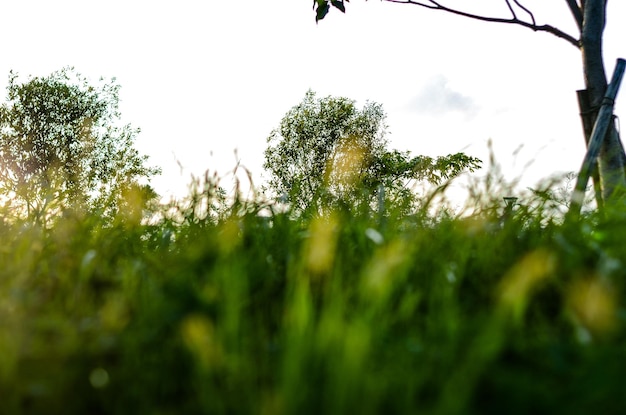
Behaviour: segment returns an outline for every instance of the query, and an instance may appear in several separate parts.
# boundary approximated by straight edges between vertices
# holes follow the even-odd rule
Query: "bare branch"
[[[533,13],[528,9],[522,5],[516,0],[514,0],[515,4],[527,13],[530,17],[533,25],[536,26],[536,22]]]
[[[536,25],[533,14],[514,0],[513,1],[524,10],[531,15],[532,22],[521,20],[514,16],[513,18],[503,18],[478,15],[451,8],[441,5],[438,1],[432,0],[384,0],[388,2],[403,4],[410,4],[433,10],[438,10],[465,17],[481,21],[499,23],[513,24],[528,28],[534,31],[549,33],[557,37],[565,40],[569,43],[578,48],[580,47],[580,40],[553,26],[545,24],[541,25]]]
[[[583,15],[581,6],[579,6],[576,0],[566,0],[567,4],[571,11],[579,29],[582,33],[583,23]]]
[[[517,17],[515,12],[513,8],[510,3],[510,0],[505,0],[506,3],[511,13],[513,18],[516,19]]]

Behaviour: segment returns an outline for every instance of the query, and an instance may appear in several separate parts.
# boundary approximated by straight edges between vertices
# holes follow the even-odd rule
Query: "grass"
[[[562,223],[545,203],[528,203],[503,222],[501,194],[472,194],[474,213],[463,215],[437,214],[422,210],[412,216],[398,216],[391,208],[383,215],[336,211],[313,219],[293,219],[283,212],[261,217],[257,203],[224,205],[212,215],[203,214],[215,193],[194,191],[194,208],[181,206],[149,224],[120,216],[111,226],[95,216],[68,215],[46,230],[5,218],[0,230],[0,414],[62,413],[67,414],[239,414],[409,414],[621,413],[626,404],[622,381],[626,368],[625,326],[626,222],[619,213],[588,213],[575,223]]]

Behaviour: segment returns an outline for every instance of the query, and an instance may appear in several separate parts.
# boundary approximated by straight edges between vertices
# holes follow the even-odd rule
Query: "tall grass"
[[[625,314],[623,308],[626,248],[626,223],[624,215],[587,213],[576,223],[563,223],[546,199],[522,200],[513,213],[503,218],[502,188],[476,186],[463,213],[435,212],[425,206],[412,215],[400,215],[388,206],[384,214],[343,211],[308,219],[297,219],[266,202],[224,198],[214,177],[207,176],[192,189],[189,200],[168,206],[155,220],[142,222],[121,215],[111,225],[94,216],[68,215],[47,229],[5,219],[0,231],[0,414],[62,413],[67,414],[221,414],[363,414],[608,413],[619,413],[626,405],[622,376],[626,371]]]

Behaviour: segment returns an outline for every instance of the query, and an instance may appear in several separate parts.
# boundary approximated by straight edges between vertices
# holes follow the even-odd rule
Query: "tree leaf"
[[[330,8],[330,6],[328,2],[324,0],[325,1],[319,2],[318,0],[318,5],[316,15],[316,22],[317,22],[325,17],[328,12]]]
[[[343,1],[337,0],[331,0],[332,5],[336,8],[345,13],[345,7],[343,3]]]

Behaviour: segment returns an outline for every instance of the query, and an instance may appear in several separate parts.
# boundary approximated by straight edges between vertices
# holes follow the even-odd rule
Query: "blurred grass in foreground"
[[[558,208],[546,203],[545,193],[537,193],[503,221],[502,190],[474,188],[463,216],[421,208],[413,215],[400,215],[388,206],[385,212],[339,211],[301,221],[259,202],[227,202],[208,179],[193,189],[188,204],[171,205],[157,220],[144,224],[124,216],[107,226],[99,218],[70,213],[47,230],[5,219],[0,228],[0,414],[62,413],[67,414],[221,414],[358,414],[619,413],[626,405],[622,376],[626,372],[625,307],[626,216],[617,214],[586,214],[579,223],[561,224]]]

